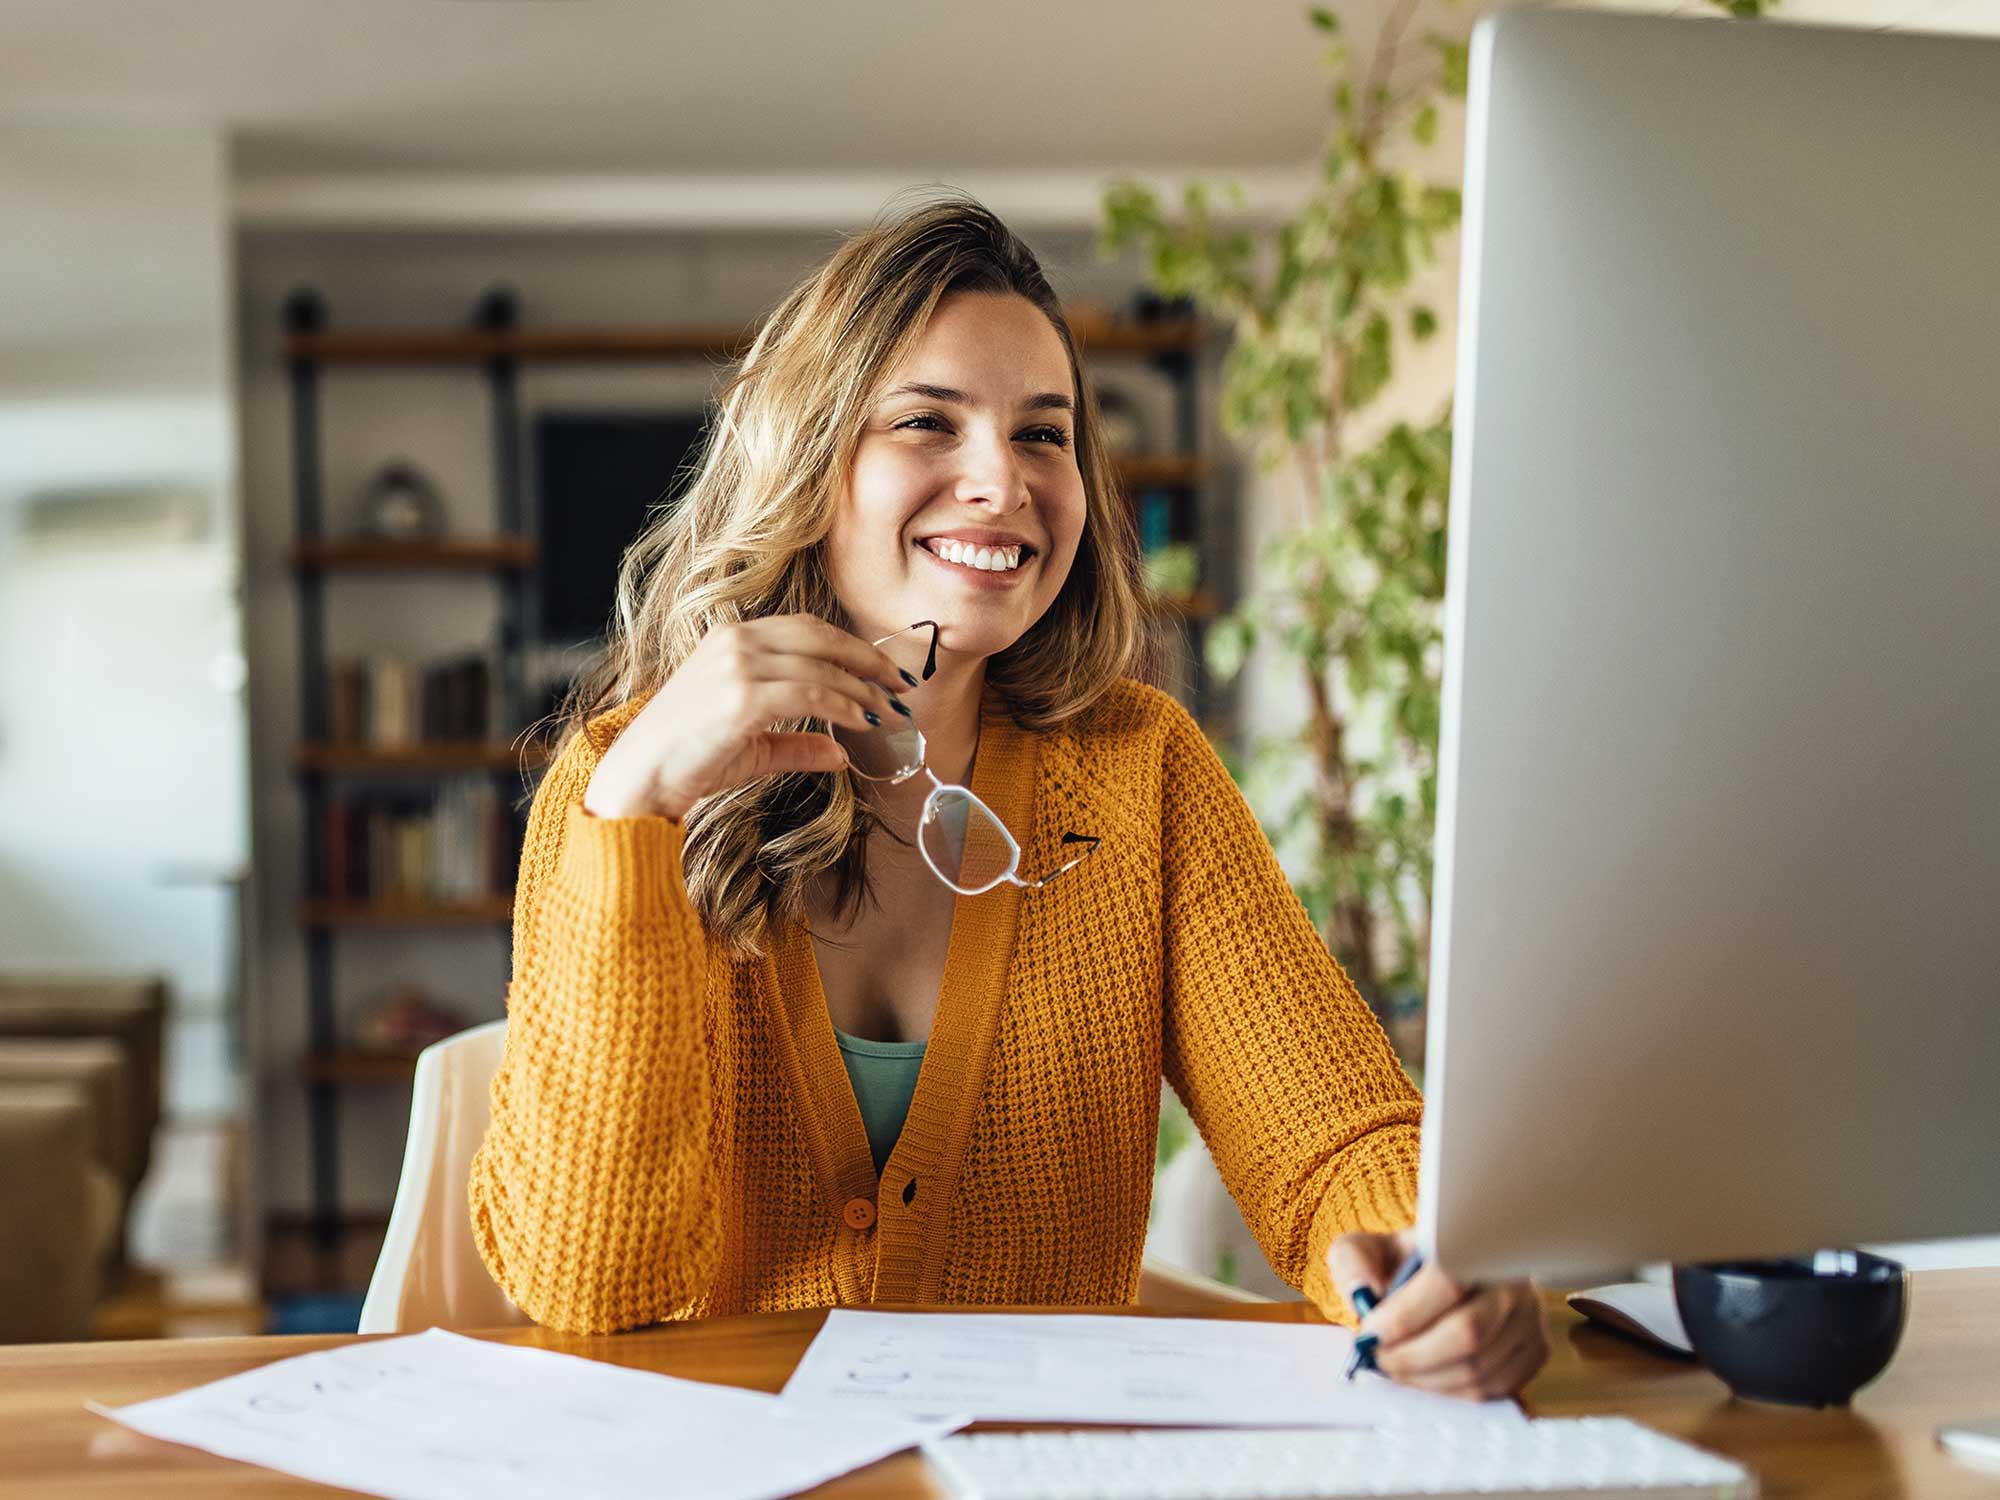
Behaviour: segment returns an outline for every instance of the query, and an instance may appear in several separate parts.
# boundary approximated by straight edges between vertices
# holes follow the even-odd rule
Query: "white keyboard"
[[[1580,1496],[1598,1500],[1747,1500],[1757,1494],[1754,1477],[1738,1465],[1620,1418],[1574,1418],[1517,1423],[1412,1425],[1368,1430],[1344,1429],[1095,1431],[959,1434],[927,1446],[926,1454],[963,1500],[1319,1500],[1323,1497],[1388,1496],[1419,1497]]]

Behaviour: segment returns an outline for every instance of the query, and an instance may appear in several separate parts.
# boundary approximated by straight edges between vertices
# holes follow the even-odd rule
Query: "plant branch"
[[[1363,156],[1372,166],[1372,156],[1388,124],[1389,112],[1386,107],[1389,78],[1394,69],[1401,44],[1418,7],[1419,0],[1397,0],[1378,32],[1362,95],[1363,121],[1356,138],[1363,148]]]

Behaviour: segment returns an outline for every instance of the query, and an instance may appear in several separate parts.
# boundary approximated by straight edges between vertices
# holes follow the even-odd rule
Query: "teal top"
[[[859,1108],[877,1173],[881,1172],[903,1128],[926,1048],[926,1042],[882,1042],[856,1038],[835,1028],[835,1037]]]

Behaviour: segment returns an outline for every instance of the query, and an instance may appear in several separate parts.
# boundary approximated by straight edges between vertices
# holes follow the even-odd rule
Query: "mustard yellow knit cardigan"
[[[1346,1316],[1323,1260],[1341,1231],[1403,1227],[1413,1222],[1420,1104],[1377,1023],[1317,937],[1245,802],[1192,719],[1166,695],[1128,680],[1056,732],[1022,731],[988,692],[971,784],[1021,840],[1026,874],[1055,867],[1066,829],[1103,837],[1098,855],[1038,893],[1008,888],[957,900],[935,1022],[905,1127],[879,1179],[831,1025],[807,931],[778,932],[764,958],[731,958],[706,940],[682,886],[680,825],[664,818],[594,819],[580,805],[597,760],[640,705],[597,719],[551,767],[531,811],[517,894],[508,1035],[468,1193],[477,1242],[495,1281],[535,1320],[566,1331],[600,1331],[737,1311],[878,1303],[1110,1305],[1135,1299],[1148,1212],[1162,1074],[1185,1103],[1273,1268],[1332,1316]]]

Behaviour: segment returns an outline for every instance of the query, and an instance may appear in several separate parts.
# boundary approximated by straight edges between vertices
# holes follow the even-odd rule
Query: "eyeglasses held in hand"
[[[1084,862],[1102,844],[1098,836],[1065,831],[1060,840],[1065,847],[1082,846],[1076,857],[1032,881],[1019,877],[1020,846],[995,813],[970,788],[942,781],[927,765],[925,738],[912,717],[893,716],[879,728],[862,731],[839,727],[828,730],[847,752],[850,768],[864,780],[894,786],[922,773],[933,783],[918,821],[918,848],[938,879],[960,894],[977,896],[1008,882],[1025,890],[1037,890]],[[921,675],[925,681],[935,672],[938,624],[927,620],[872,642],[900,662],[905,655],[913,661],[928,632],[928,649]]]

